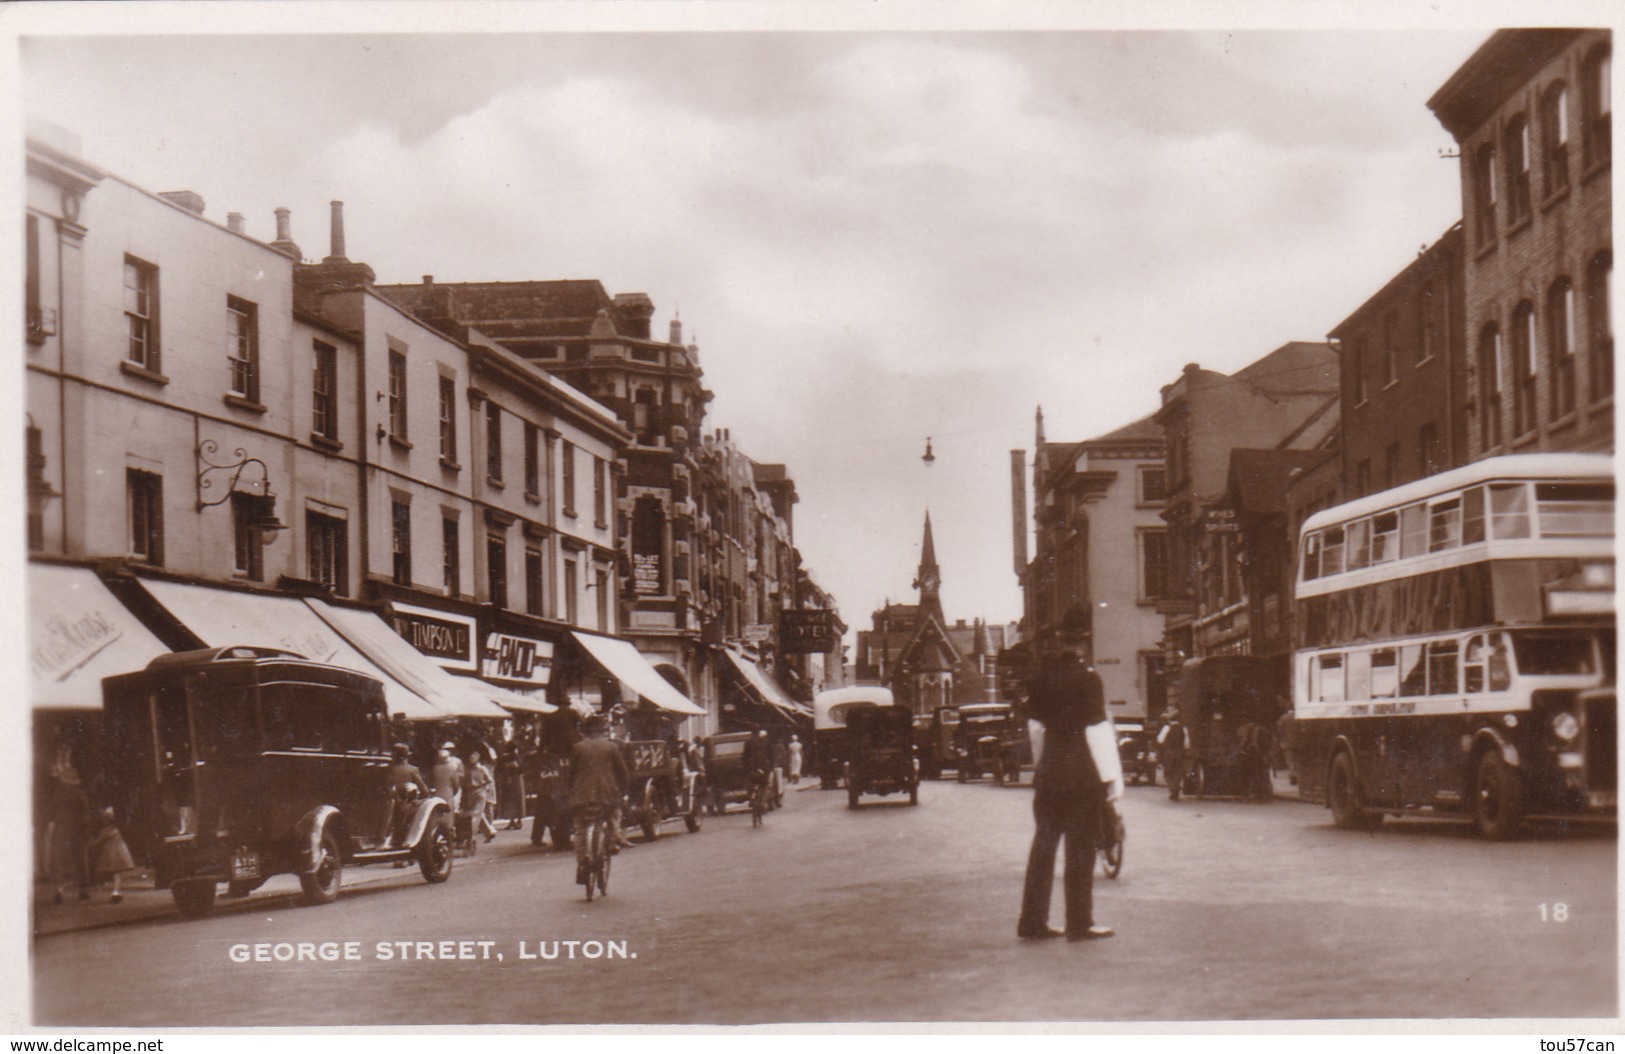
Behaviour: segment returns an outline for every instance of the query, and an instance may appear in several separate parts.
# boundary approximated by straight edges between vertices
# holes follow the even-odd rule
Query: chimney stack
[[[432,287],[434,284],[434,275],[422,275],[422,284],[426,287]]]
[[[297,262],[302,260],[302,253],[298,246],[290,238],[290,210],[285,207],[279,207],[274,210],[276,219],[277,238],[270,244],[272,248],[290,257]]]
[[[188,211],[198,215],[202,215],[205,207],[204,199],[195,192],[187,190],[180,191],[160,192],[159,197]]]
[[[345,253],[345,243],[343,209],[343,201],[331,201],[331,254],[322,262],[327,263],[348,263]]]
[[[244,233],[244,215],[238,212],[227,212],[227,221],[228,229],[235,233],[241,234]]]

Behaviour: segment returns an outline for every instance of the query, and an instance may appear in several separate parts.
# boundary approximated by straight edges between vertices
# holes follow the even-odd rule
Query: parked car
[[[640,827],[646,840],[655,840],[660,823],[682,819],[690,833],[701,829],[704,806],[704,782],[696,772],[687,770],[666,741],[650,740],[629,742],[631,782],[623,815],[624,827]]]
[[[1136,785],[1143,781],[1155,786],[1157,779],[1157,761],[1154,748],[1154,738],[1140,721],[1123,721],[1115,724],[1122,768],[1126,782]]]
[[[940,707],[930,716],[917,718],[916,744],[923,778],[935,780],[943,778],[944,770],[957,770],[959,762],[956,734],[960,721],[958,708],[949,706]]]
[[[849,708],[846,715],[847,755],[843,767],[850,808],[857,808],[862,794],[888,795],[899,792],[907,793],[910,805],[917,805],[919,772],[914,753],[912,713],[896,703],[884,704],[866,703]]]
[[[959,709],[955,740],[958,754],[957,773],[960,783],[982,778],[984,774],[990,775],[996,784],[1019,782],[1026,739],[1025,721],[1019,718],[1012,706],[1005,703],[992,702],[962,705]]]
[[[846,725],[847,715],[853,708],[864,705],[894,705],[894,699],[890,689],[872,685],[855,685],[820,692],[814,699],[814,749],[816,771],[823,789],[833,789],[842,783],[845,771],[847,731]]]
[[[451,808],[437,796],[398,801],[391,788],[387,711],[381,682],[361,674],[270,648],[219,647],[158,656],[144,670],[103,680],[103,696],[111,738],[120,745],[115,817],[135,856],[153,867],[158,888],[169,888],[181,913],[200,917],[212,908],[220,882],[244,894],[278,873],[298,875],[307,903],[327,903],[337,898],[344,866],[415,861],[428,883],[444,883],[452,871]]]

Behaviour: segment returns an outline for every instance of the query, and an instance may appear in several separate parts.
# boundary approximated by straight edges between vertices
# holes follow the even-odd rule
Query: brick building
[[[1510,452],[1613,449],[1613,340],[1609,308],[1612,264],[1610,34],[1607,30],[1518,29],[1496,31],[1427,102],[1459,145],[1465,241],[1465,322],[1470,354],[1466,374],[1467,461]]]
[[[1340,470],[1344,500],[1380,491],[1463,464],[1467,460],[1466,359],[1463,230],[1458,223],[1328,334],[1340,356],[1341,415]]]

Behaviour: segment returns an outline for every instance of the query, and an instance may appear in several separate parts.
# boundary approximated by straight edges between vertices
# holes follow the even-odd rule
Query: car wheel
[[[338,838],[331,829],[325,829],[322,835],[315,867],[311,873],[299,875],[305,903],[315,905],[331,903],[337,898],[342,878],[342,857]]]
[[[177,908],[184,917],[197,918],[207,915],[212,908],[216,897],[216,882],[210,878],[176,881],[172,887],[172,897]]]
[[[1332,813],[1334,825],[1340,829],[1349,830],[1372,829],[1372,823],[1366,816],[1351,757],[1347,751],[1340,751],[1334,759],[1328,781],[1328,800]]]
[[[432,824],[420,841],[415,852],[422,876],[426,882],[433,884],[443,883],[449,878],[453,864],[453,849],[444,829],[436,824]]]
[[[1522,781],[1518,771],[1506,763],[1498,750],[1491,748],[1481,755],[1476,766],[1473,797],[1475,826],[1485,838],[1498,841],[1510,839],[1516,835],[1521,824],[1523,813],[1523,798]]]

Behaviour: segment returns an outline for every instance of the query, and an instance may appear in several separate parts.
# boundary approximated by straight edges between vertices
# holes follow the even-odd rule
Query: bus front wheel
[[[1350,754],[1345,751],[1339,753],[1333,761],[1329,779],[1328,797],[1335,826],[1345,830],[1374,830],[1381,820],[1380,816],[1369,816],[1365,813]]]
[[[1473,800],[1475,825],[1484,837],[1497,841],[1506,840],[1515,836],[1521,823],[1523,807],[1521,779],[1517,769],[1506,763],[1497,749],[1488,749],[1480,756],[1476,768]]]

